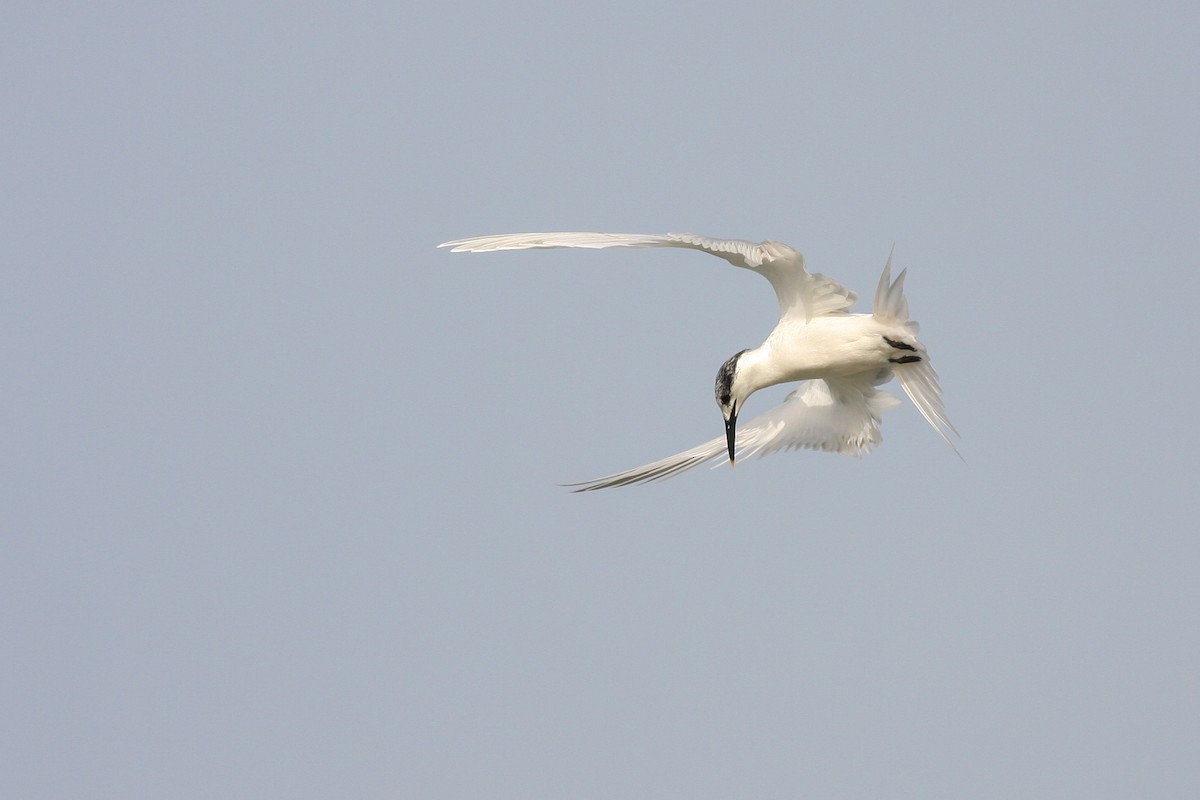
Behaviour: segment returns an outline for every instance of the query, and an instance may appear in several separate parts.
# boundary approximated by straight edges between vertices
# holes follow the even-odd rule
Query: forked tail
[[[907,270],[902,270],[893,283],[891,279],[891,268],[894,251],[894,245],[881,274],[874,300],[873,316],[883,322],[891,324],[908,324],[914,334],[918,329],[917,323],[908,320],[908,305],[903,290]]]

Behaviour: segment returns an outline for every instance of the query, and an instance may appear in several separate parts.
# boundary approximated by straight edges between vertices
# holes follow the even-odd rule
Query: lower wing
[[[737,460],[753,456],[761,457],[777,451],[804,448],[858,456],[869,451],[882,440],[878,425],[883,412],[898,405],[898,400],[890,394],[876,390],[874,386],[891,378],[887,371],[883,374],[852,380],[813,380],[804,382],[779,405],[739,426],[736,444]],[[714,467],[727,458],[725,436],[720,436],[691,449],[646,465],[589,481],[567,484],[577,492],[652,482],[668,478],[706,463],[717,462]]]

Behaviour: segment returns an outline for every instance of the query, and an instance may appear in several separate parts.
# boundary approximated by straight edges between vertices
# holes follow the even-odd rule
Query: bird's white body
[[[846,378],[870,371],[889,367],[888,358],[895,354],[895,349],[887,345],[883,337],[916,345],[916,340],[905,326],[883,323],[870,314],[839,314],[816,317],[806,323],[799,323],[794,320],[781,321],[761,345],[743,355],[739,363],[742,372],[754,369],[752,384],[760,388],[787,382],[834,377]]]
[[[726,435],[660,461],[575,486],[585,490],[654,481],[728,455],[730,459],[801,447],[860,456],[880,441],[879,424],[882,412],[898,404],[894,397],[875,388],[895,376],[925,418],[953,448],[949,433],[957,434],[944,412],[937,377],[918,338],[918,325],[910,320],[903,292],[904,272],[894,282],[890,278],[890,256],[877,288],[872,314],[848,313],[857,298],[853,292],[828,277],[807,272],[802,254],[783,243],[716,239],[689,234],[644,235],[571,232],[497,235],[452,241],[439,245],[460,252],[563,247],[673,247],[700,250],[764,275],[774,287],[780,306],[780,321],[761,346],[737,353],[720,368],[715,393],[726,422]],[[804,382],[779,405],[736,429],[737,414],[748,397],[761,388],[793,381]]]

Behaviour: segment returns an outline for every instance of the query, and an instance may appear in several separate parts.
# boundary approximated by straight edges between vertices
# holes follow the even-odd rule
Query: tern
[[[958,453],[950,434],[959,435],[945,414],[939,382],[924,345],[916,338],[920,326],[908,318],[908,305],[903,291],[906,269],[893,282],[889,254],[876,290],[872,314],[849,313],[858,295],[830,277],[807,271],[804,256],[791,246],[773,241],[724,240],[686,233],[642,234],[561,232],[504,234],[460,239],[438,245],[454,252],[482,252],[547,248],[682,248],[702,251],[764,276],[774,288],[780,308],[780,320],[760,347],[741,350],[720,365],[715,382],[715,399],[724,419],[725,435],[659,461],[586,482],[567,485],[583,491],[657,481],[726,457],[732,468],[740,458],[802,447],[860,457],[881,442],[881,413],[900,404],[895,397],[876,388],[895,378],[927,422]],[[748,398],[761,388],[797,381],[802,382],[780,404],[738,428],[738,416]]]

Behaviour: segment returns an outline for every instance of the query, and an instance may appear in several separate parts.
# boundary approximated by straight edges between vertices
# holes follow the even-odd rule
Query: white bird
[[[890,254],[879,281],[871,314],[849,313],[857,294],[827,276],[808,272],[802,254],[788,245],[772,241],[720,240],[692,234],[647,235],[579,232],[505,234],[461,239],[440,244],[454,252],[481,252],[543,248],[670,247],[700,250],[762,275],[773,285],[780,307],[779,323],[759,347],[740,351],[720,366],[714,394],[725,421],[725,436],[649,464],[582,483],[568,484],[582,491],[656,481],[726,456],[732,468],[738,459],[801,447],[860,457],[881,441],[880,414],[900,403],[894,396],[876,389],[895,376],[914,405],[957,454],[949,434],[959,435],[945,414],[937,375],[929,362],[925,346],[916,338],[918,323],[910,320],[903,290],[906,269],[892,282]],[[738,428],[738,415],[747,399],[759,389],[791,381],[803,382],[779,405]]]

